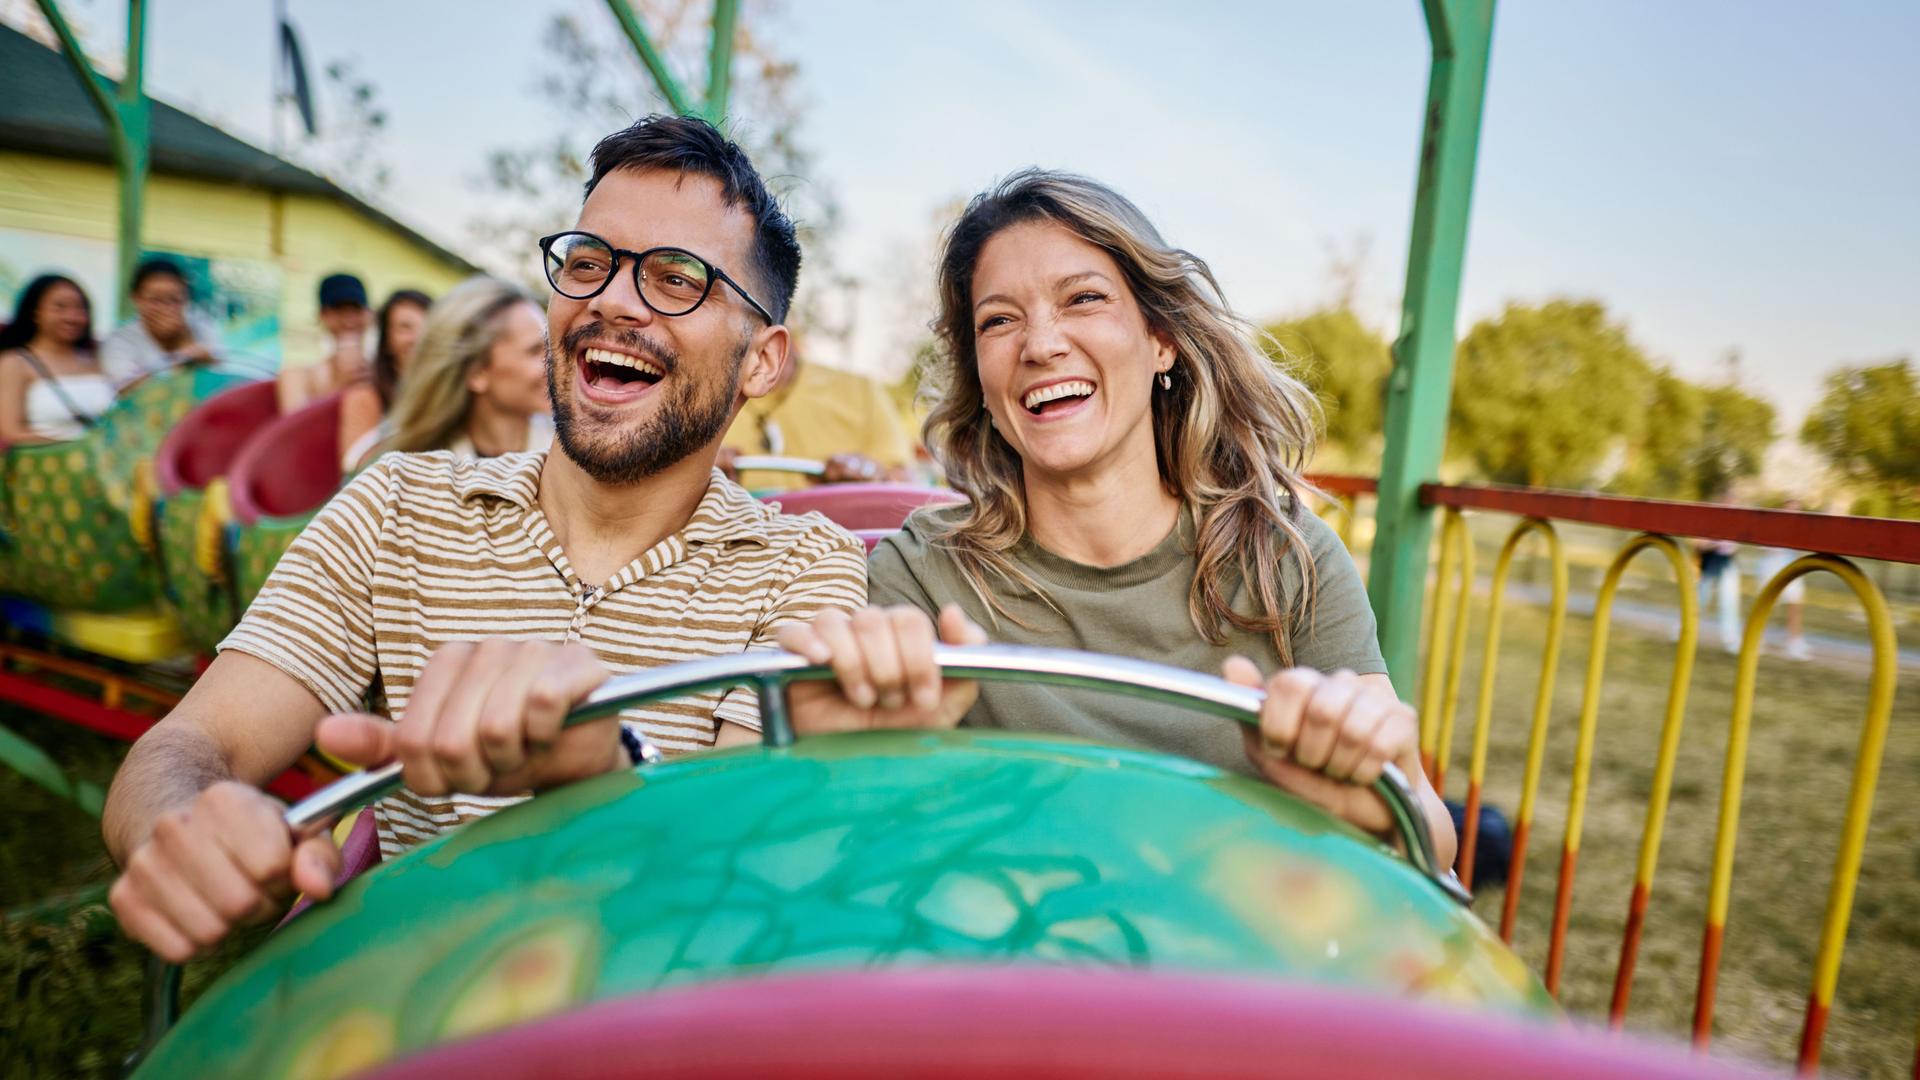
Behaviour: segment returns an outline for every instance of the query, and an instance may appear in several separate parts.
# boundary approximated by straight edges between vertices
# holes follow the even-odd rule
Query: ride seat
[[[159,446],[154,462],[155,477],[161,497],[168,498],[184,490],[204,488],[212,479],[225,475],[248,439],[277,417],[276,385],[270,380],[250,383],[217,393],[191,410],[171,430]]]
[[[234,460],[228,479],[234,520],[245,526],[264,519],[301,515],[318,509],[337,492],[343,479],[338,442],[339,394],[335,393],[293,413],[276,418],[248,439]]]
[[[949,489],[885,483],[832,484],[766,496],[764,500],[786,513],[795,515],[818,511],[841,527],[851,530],[898,530],[915,510],[925,506],[966,502],[965,497]]]

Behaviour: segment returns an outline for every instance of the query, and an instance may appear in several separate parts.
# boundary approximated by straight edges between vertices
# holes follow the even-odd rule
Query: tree
[[[1350,307],[1338,306],[1266,327],[1267,333],[1286,354],[1274,359],[1293,362],[1294,372],[1319,396],[1326,414],[1325,442],[1341,451],[1353,465],[1377,463],[1383,430],[1385,385],[1393,363],[1388,340],[1360,321]]]
[[[500,273],[524,279],[535,273],[530,253],[537,237],[565,226],[577,214],[591,149],[599,138],[649,113],[669,108],[610,15],[597,5],[554,14],[542,39],[542,72],[534,90],[550,104],[554,128],[532,141],[498,147],[489,153],[478,187],[494,196],[492,208],[469,223],[485,261]],[[729,111],[729,134],[742,144],[798,226],[807,261],[795,318],[814,337],[845,338],[854,305],[837,299],[853,282],[835,269],[826,240],[836,228],[839,211],[830,189],[808,180],[812,159],[799,140],[800,110],[795,80],[798,64],[780,55],[755,30],[775,7],[769,0],[747,0],[737,23]],[[705,70],[710,31],[711,0],[633,0],[632,7],[676,74]],[[682,78],[683,85],[703,86],[706,80]]]
[[[1645,418],[1640,435],[1627,450],[1625,467],[1607,484],[1610,491],[1651,497],[1694,500],[1714,497],[1762,470],[1767,450],[1775,439],[1775,410],[1771,404],[1730,384],[1702,385],[1689,382],[1663,367],[1653,370],[1645,403]]]
[[[1610,457],[1620,454],[1644,432],[1648,392],[1655,370],[1642,351],[1597,301],[1554,300],[1540,305],[1510,304],[1499,317],[1477,323],[1459,346],[1451,411],[1450,446],[1492,481],[1533,485],[1576,486],[1588,483]]]
[[[1855,511],[1920,516],[1920,375],[1909,358],[1878,364],[1846,368],[1827,376],[1823,394],[1802,425],[1801,440],[1821,454],[1840,475],[1857,488],[1861,497]]]
[[[323,69],[330,107],[322,116],[318,134],[302,148],[301,155],[337,182],[365,196],[377,197],[385,193],[392,179],[385,157],[384,139],[389,118],[377,85],[360,71],[357,60],[344,59],[331,62]]]

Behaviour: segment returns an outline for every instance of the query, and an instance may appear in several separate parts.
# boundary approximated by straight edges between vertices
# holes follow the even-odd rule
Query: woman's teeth
[[[1092,383],[1082,380],[1071,380],[1053,384],[1030,391],[1023,399],[1023,405],[1028,411],[1038,414],[1042,406],[1050,402],[1065,398],[1090,396],[1096,391]]]

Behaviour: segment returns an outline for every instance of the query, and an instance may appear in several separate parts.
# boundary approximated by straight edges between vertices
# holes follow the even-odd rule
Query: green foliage
[[[1318,394],[1326,414],[1325,441],[1355,460],[1377,463],[1384,424],[1385,385],[1393,363],[1388,340],[1361,322],[1351,309],[1344,306],[1320,310],[1303,317],[1271,325],[1265,329],[1287,356],[1275,359],[1293,361],[1293,372]]]
[[[1459,347],[1451,409],[1450,451],[1465,458],[1492,481],[1540,486],[1579,486],[1589,483],[1608,460],[1639,439],[1646,428],[1649,390],[1655,379],[1655,368],[1598,301],[1554,300],[1540,305],[1510,304],[1499,317],[1476,323]]]
[[[1663,498],[1695,500],[1714,497],[1741,480],[1760,474],[1766,452],[1775,438],[1775,411],[1769,403],[1732,385],[1704,386],[1691,383],[1663,368],[1657,368],[1649,384],[1641,435],[1629,449],[1625,468],[1608,484],[1609,489],[1627,494]]]
[[[1808,415],[1801,430],[1801,439],[1824,457],[1861,495],[1855,512],[1920,517],[1920,376],[1911,360],[1903,359],[1875,365],[1855,366],[1834,373],[1827,378],[1823,396]]]

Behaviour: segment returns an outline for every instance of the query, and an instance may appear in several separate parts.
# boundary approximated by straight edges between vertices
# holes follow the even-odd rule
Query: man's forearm
[[[169,726],[163,723],[136,742],[114,778],[103,814],[103,835],[110,854],[118,865],[124,866],[129,854],[144,842],[160,814],[191,801],[205,788],[234,776],[228,762],[217,744],[205,734],[187,725]]]

